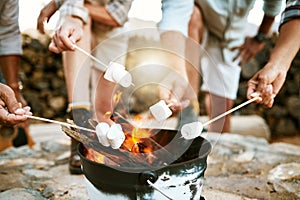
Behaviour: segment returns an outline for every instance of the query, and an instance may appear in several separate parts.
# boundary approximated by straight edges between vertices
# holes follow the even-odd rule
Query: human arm
[[[63,23],[58,30],[55,31],[55,33],[52,38],[51,42],[49,46],[49,50],[54,52],[57,53],[68,50],[75,50],[74,44],[82,38],[83,34],[83,24],[82,20],[76,17],[70,16],[65,17],[65,18]]]
[[[49,21],[52,16],[57,10],[59,5],[57,5],[55,0],[51,0],[46,6],[42,8],[38,17],[37,24],[37,28],[40,32],[44,34],[45,32],[45,30],[44,23]]]
[[[265,43],[264,38],[262,41],[261,39],[256,37],[257,36],[260,34],[261,35],[267,36],[271,28],[275,18],[274,16],[268,16],[266,13],[263,18],[262,22],[259,28],[256,36],[250,37],[246,37],[245,40],[244,44],[241,45],[241,46],[233,48],[232,50],[238,50],[238,54],[237,55],[233,60],[234,61],[240,58],[239,66],[240,64],[240,66],[247,62],[251,59],[264,47]]]
[[[80,40],[83,35],[83,25],[88,22],[88,10],[84,6],[84,0],[64,0],[62,6],[61,4],[60,9],[61,18],[60,16],[61,23],[60,27],[56,30],[51,42],[49,46],[49,50],[54,52],[59,53],[66,50],[75,50],[75,49],[73,44]]]
[[[240,59],[239,64],[240,65],[241,65],[247,62],[257,54],[264,46],[266,38],[269,33],[274,21],[275,17],[280,13],[282,5],[282,0],[263,0],[263,6],[264,16],[262,21],[257,32],[256,36],[250,37],[246,37],[244,44],[241,44],[243,45],[234,49],[238,49],[239,53],[238,54],[234,59],[235,61],[238,57]]]
[[[263,104],[268,107],[272,107],[274,98],[278,93],[286,79],[287,72],[289,69],[292,61],[296,54],[299,50],[300,46],[300,42],[299,38],[300,32],[300,18],[296,18],[287,22],[281,26],[278,40],[274,48],[271,53],[270,58],[266,65],[251,78],[248,83],[247,98],[252,98],[251,94],[255,92],[259,93],[262,97],[262,101],[257,102]],[[267,85],[272,85],[273,90],[271,94],[265,92]]]
[[[20,103],[17,102],[15,95],[12,89],[6,85],[1,83],[0,84],[0,124],[7,125],[15,125],[19,123],[23,122],[28,118],[24,116],[24,114],[31,115],[30,109],[31,108],[27,106],[22,108]]]

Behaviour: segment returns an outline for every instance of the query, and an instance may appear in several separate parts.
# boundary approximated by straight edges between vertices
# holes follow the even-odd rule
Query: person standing
[[[21,34],[19,28],[19,24],[18,20],[19,14],[19,9],[18,0],[2,0],[0,3],[0,65],[5,82],[10,88],[12,88],[18,101],[22,103],[22,107],[28,105],[22,96],[20,91],[22,87],[19,80],[20,55],[22,54],[22,49]],[[29,120],[27,120],[22,123],[18,124],[16,128],[18,132],[16,137],[13,142],[13,145],[17,147],[27,144],[31,147],[35,144],[29,132]],[[14,127],[9,127],[12,129]]]
[[[88,63],[86,55],[74,48],[75,44],[86,51],[91,53],[108,66],[110,61],[115,60],[127,50],[127,38],[123,37],[117,37],[110,41],[106,39],[124,32],[123,26],[128,19],[127,15],[131,6],[132,0],[92,0],[88,1],[78,0],[53,0],[41,10],[38,20],[38,29],[42,32],[44,32],[43,22],[50,19],[57,9],[59,9],[62,23],[53,36],[49,49],[55,53],[59,53],[63,52],[63,63],[68,94],[68,101],[69,103],[67,112],[70,119],[73,119],[76,125],[83,126],[89,126],[88,120],[91,116],[91,101],[92,103],[95,117],[100,121],[105,121],[110,124],[113,123],[104,113],[112,111],[111,101],[115,84],[104,79],[101,67],[98,63]],[[71,139],[71,153],[69,165],[70,174],[78,174],[82,173],[80,159],[76,152],[78,143],[75,139]],[[90,90],[90,83],[93,85]],[[92,48],[95,51],[91,52]]]
[[[258,93],[262,97],[262,101],[256,101],[268,107],[272,107],[276,96],[285,82],[286,76],[289,69],[293,60],[300,48],[300,41],[299,37],[300,33],[300,0],[286,0],[286,7],[282,14],[279,30],[279,37],[276,43],[274,48],[271,52],[270,58],[264,67],[255,74],[248,82],[247,97],[249,99],[253,98],[253,93]],[[273,86],[271,92],[267,89],[269,85]]]
[[[205,97],[205,101],[206,109],[210,119],[211,119],[232,108],[234,100],[236,97],[239,83],[239,79],[242,65],[247,62],[257,54],[263,47],[273,23],[276,15],[280,13],[282,0],[264,0],[264,16],[256,35],[252,37],[245,37],[245,29],[247,22],[247,18],[251,9],[252,9],[256,0],[207,1],[209,0],[196,0],[193,14],[189,26],[189,36],[199,43],[202,41],[204,33],[207,33],[207,39],[203,45],[210,57],[204,54],[201,60],[201,67],[203,78],[202,91],[206,92]],[[224,119],[221,119],[211,124],[207,131],[220,132],[230,132],[230,122],[231,116],[227,115]],[[195,83],[200,82],[196,80]]]

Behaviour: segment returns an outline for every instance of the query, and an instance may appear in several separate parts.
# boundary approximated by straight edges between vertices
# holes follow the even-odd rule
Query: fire
[[[149,138],[151,137],[151,129],[138,128],[139,126],[134,127],[128,123],[125,122],[121,123],[126,138],[124,142],[121,147],[122,152],[123,150],[127,151],[131,153],[130,155],[134,156],[137,154],[143,153],[144,155],[147,154],[147,161],[152,164],[152,158],[151,154],[153,151],[153,147],[151,142],[149,142]],[[95,162],[102,163],[102,164],[107,163],[107,158],[100,153],[90,148],[87,152],[86,155],[87,158]],[[137,114],[134,118],[135,124],[140,124],[141,126],[144,121],[145,121],[142,116],[138,115]]]
[[[105,163],[105,156],[100,153],[96,151],[91,148],[87,149],[86,155],[85,155],[87,159],[91,160],[98,163],[103,163],[101,164]]]
[[[152,143],[148,141],[151,135],[151,129],[147,129],[139,128],[137,127],[142,127],[142,125],[148,120],[142,117],[144,116],[140,115],[135,115],[133,119],[133,124],[135,124],[135,126],[133,126],[129,123],[127,121],[124,117],[123,119],[124,112],[121,116],[115,116],[113,120],[121,124],[124,132],[125,136],[125,140],[120,149],[122,151],[124,150],[132,153],[133,157],[136,154],[142,153],[145,154],[149,154],[148,158],[148,162],[151,163],[152,161],[151,152],[152,154],[153,150]],[[98,152],[90,148],[86,153],[86,157],[91,160],[100,163],[104,164],[107,160],[105,156]],[[118,91],[117,91],[113,97],[113,104],[116,105],[121,102],[121,98],[122,92]],[[104,114],[104,118],[110,118],[112,115],[112,113],[113,112],[109,111]],[[117,121],[119,120],[122,121],[121,123]]]
[[[122,93],[121,91],[117,91],[114,95],[113,98],[113,102],[115,107],[119,102],[120,102]]]

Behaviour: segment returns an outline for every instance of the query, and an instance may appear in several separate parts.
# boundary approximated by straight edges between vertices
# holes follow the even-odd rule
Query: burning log
[[[66,133],[66,134],[74,139],[79,142],[83,144],[87,147],[90,148],[108,158],[112,161],[118,165],[123,166],[132,165],[129,163],[139,163],[137,159],[131,158],[130,159],[129,152],[123,151],[117,149],[113,149],[109,147],[106,147],[99,143],[98,139],[94,136],[96,135],[91,135],[91,133],[85,132],[85,133],[70,129],[70,128],[63,126],[62,127],[62,131]]]

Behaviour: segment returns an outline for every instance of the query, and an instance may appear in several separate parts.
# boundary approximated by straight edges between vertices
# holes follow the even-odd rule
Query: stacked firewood
[[[49,37],[45,35],[39,35],[38,39],[31,37],[28,35],[23,35],[23,53],[21,61],[20,77],[23,85],[23,95],[27,102],[31,107],[34,115],[47,118],[62,118],[64,117],[67,104],[67,95],[63,69],[61,59],[61,54],[57,54],[53,53],[48,50],[48,45],[50,41]]]

